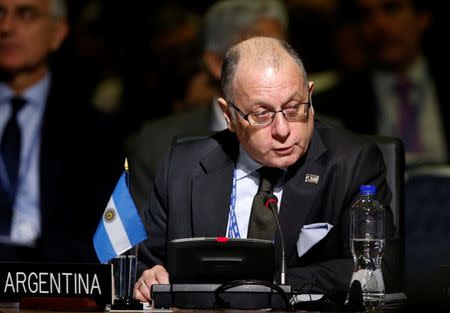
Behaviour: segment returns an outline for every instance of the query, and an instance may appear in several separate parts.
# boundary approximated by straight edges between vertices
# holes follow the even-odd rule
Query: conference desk
[[[52,311],[30,310],[23,310],[15,309],[7,308],[9,309],[4,309],[0,307],[0,312],[3,313],[60,313],[67,313],[67,311]],[[205,313],[260,313],[266,311],[256,310],[228,310],[219,309],[215,310],[201,310],[200,312]],[[184,309],[174,309],[170,310],[151,310],[141,311],[144,313],[156,312],[161,313],[169,312],[185,313],[189,313],[198,312],[200,310]],[[72,313],[86,313],[86,311],[81,312],[73,311],[69,311]],[[276,312],[283,313],[288,311],[271,311],[269,312]],[[305,311],[289,311],[290,312],[307,312]]]
[[[407,305],[406,301],[404,301],[402,294],[392,294],[386,298],[388,300],[382,312],[398,312],[402,313],[413,312],[450,312],[450,302],[439,304],[434,301],[420,304],[415,304],[417,303]],[[142,311],[110,311],[113,312],[138,312],[147,313],[154,312],[163,313],[167,312],[188,313],[196,312],[209,313],[259,313],[268,311],[273,312],[340,312],[345,313],[345,311],[328,309],[324,310],[314,309],[301,309],[292,311],[280,310],[268,310],[264,309],[256,310],[216,309],[185,309],[173,308],[168,310],[162,309],[152,309],[146,305]],[[18,303],[14,303],[0,302],[0,313],[59,313],[68,312],[75,313],[96,312],[103,312],[103,310],[93,309],[86,309],[80,310],[67,308],[61,309],[54,309],[50,306],[47,306],[47,309],[38,309],[34,307],[28,308],[21,308]],[[396,301],[392,299],[400,299]]]
[[[258,313],[270,311],[271,312],[281,312],[279,313],[288,312],[321,312],[316,310],[312,311],[298,310],[291,311],[281,310],[269,310],[265,309],[259,310],[247,310],[225,309],[204,309],[200,310],[196,309],[183,309],[173,308],[168,310],[162,309],[154,309],[146,308],[141,311],[112,311],[115,312],[138,312],[149,313],[153,312],[162,313],[168,313],[172,312],[181,313],[191,313],[195,312],[210,313]],[[18,303],[0,303],[0,313],[65,313],[69,312],[74,313],[83,313],[90,312],[85,310],[81,311],[67,310],[54,310],[46,309],[48,310],[34,309],[24,309],[20,308]],[[383,312],[409,312],[404,310],[398,310],[390,308],[391,309],[383,310]],[[89,311],[92,312],[104,312],[98,310],[96,311]],[[325,312],[334,312],[328,310]],[[346,313],[341,311],[340,311],[342,313]]]
[[[205,310],[183,309],[177,309],[176,308],[169,310],[163,310],[157,309],[159,310],[146,309],[141,312],[145,313],[149,313],[153,312],[162,313],[169,313],[173,312],[180,313],[192,313],[196,312],[209,313],[259,313],[268,311],[266,310],[237,310],[219,309]],[[9,305],[5,307],[0,304],[0,313],[67,313],[68,311],[41,310],[29,309],[20,309],[18,305],[14,306]],[[283,313],[288,311],[276,310],[270,310],[270,312],[275,312]],[[86,313],[86,311],[70,311],[72,313]],[[297,310],[299,311],[289,311],[290,312],[313,312],[311,311],[303,311]],[[137,310],[132,312],[138,312]]]
[[[116,312],[125,312],[129,313],[132,312],[153,313],[151,312],[160,313],[192,313],[196,312],[207,313],[251,313],[272,312],[276,313],[293,312],[309,312],[313,313],[324,312],[347,313],[343,311],[336,311],[300,310],[289,311],[283,310],[246,310],[224,309],[208,309],[204,310],[188,309],[182,309],[174,308],[169,310],[155,309],[145,309],[141,311],[113,311]],[[89,311],[57,310],[24,309],[19,308],[19,304],[5,304],[0,303],[0,313],[68,313],[66,312],[75,313],[85,313]],[[423,313],[432,312],[449,312],[449,306],[441,307],[430,306],[404,306],[397,308],[392,308],[383,309],[382,312],[389,313],[394,313],[425,312]],[[95,312],[105,312],[96,310]]]
[[[0,304],[0,313],[67,313],[68,311],[41,310],[31,309],[20,309],[18,304]],[[249,313],[258,313],[265,312],[265,310],[237,310],[217,309],[212,310],[202,310],[199,312],[205,313],[244,313],[242,312]],[[140,312],[147,313],[154,312],[163,313],[167,312],[168,313],[172,312],[183,313],[189,313],[198,312],[200,310],[188,309],[178,309],[174,308],[169,310],[163,310],[159,309],[157,310],[149,309],[145,309],[142,311],[132,311],[135,312]],[[70,311],[72,313],[86,313],[86,311]],[[286,311],[274,310],[269,312],[288,312]],[[293,311],[296,312],[306,312],[304,311]],[[96,312],[101,312],[100,310]]]

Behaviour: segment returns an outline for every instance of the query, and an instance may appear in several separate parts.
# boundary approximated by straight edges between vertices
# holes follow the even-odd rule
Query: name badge
[[[305,178],[305,182],[307,183],[314,184],[318,184],[319,180],[319,176],[318,175],[310,174],[306,174]]]

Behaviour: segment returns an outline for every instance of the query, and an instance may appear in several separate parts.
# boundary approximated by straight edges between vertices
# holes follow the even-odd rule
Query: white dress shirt
[[[409,70],[405,75],[412,83],[415,87],[412,90],[410,96],[412,101],[419,104],[419,131],[420,141],[423,146],[423,150],[417,154],[406,150],[406,161],[408,165],[413,165],[417,163],[443,163],[447,158],[447,149],[444,136],[442,116],[439,111],[439,106],[436,89],[434,83],[429,74],[429,70],[425,60],[422,56]],[[397,127],[399,124],[399,102],[395,90],[396,78],[393,73],[380,71],[375,73],[373,80],[378,106],[377,127],[379,135],[398,136]]]
[[[37,83],[24,91],[20,96],[27,100],[26,104],[18,114],[18,123],[21,130],[21,150],[17,191],[13,208],[11,231],[10,237],[0,236],[0,242],[19,245],[32,246],[41,233],[40,190],[39,178],[40,178],[39,168],[40,136],[42,119],[47,99],[48,92],[50,84],[50,74],[48,74]],[[0,139],[12,111],[10,100],[15,94],[6,84],[0,82]]]
[[[240,146],[239,151],[240,151],[235,170],[236,182],[236,197],[235,212],[240,235],[241,238],[247,238],[248,227],[253,199],[257,192],[259,187],[260,175],[257,170],[263,166],[251,158],[242,146]],[[283,174],[275,186],[273,192],[278,197],[278,208],[281,206],[282,196],[283,189],[281,183],[285,179]],[[229,218],[226,235],[228,232],[230,220]]]

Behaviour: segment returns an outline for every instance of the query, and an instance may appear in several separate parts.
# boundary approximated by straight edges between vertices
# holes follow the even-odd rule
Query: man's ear
[[[313,117],[314,115],[314,109],[312,103],[312,96],[314,88],[314,83],[313,81],[309,81],[308,86],[309,92],[310,108],[310,113],[311,113]]]
[[[51,49],[52,51],[56,51],[62,44],[66,38],[68,34],[69,30],[69,26],[67,20],[64,18],[60,18],[54,21],[53,36],[52,34]]]
[[[206,51],[203,55],[203,60],[210,73],[215,79],[219,81],[221,78],[221,71],[223,60],[223,58],[216,54],[211,52]]]
[[[235,127],[233,122],[232,113],[229,105],[226,100],[222,98],[218,98],[217,102],[220,107],[222,111],[227,124],[228,129],[233,132],[235,131]]]
[[[309,81],[308,83],[309,95],[311,98],[312,94],[312,93],[314,89],[314,83],[313,81]]]

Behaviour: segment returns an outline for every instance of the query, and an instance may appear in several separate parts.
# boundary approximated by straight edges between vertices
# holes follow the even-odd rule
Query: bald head
[[[297,67],[306,85],[307,83],[307,75],[302,62],[296,52],[291,48],[289,44],[282,40],[266,37],[256,37],[243,41],[236,45],[229,50],[225,57],[222,68],[221,83],[222,92],[226,99],[233,100],[233,83],[238,75],[245,75],[250,70],[263,70],[270,67],[277,71],[282,66],[292,64]]]

